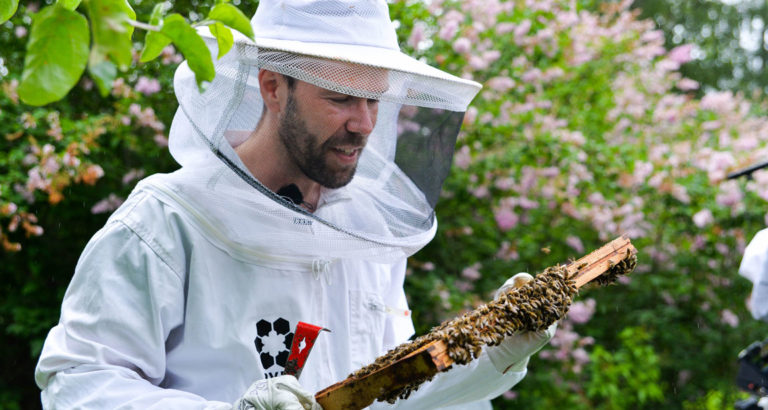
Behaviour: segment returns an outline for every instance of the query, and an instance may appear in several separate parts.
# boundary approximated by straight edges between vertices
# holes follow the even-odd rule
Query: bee
[[[360,377],[378,370],[400,359],[433,341],[441,340],[446,344],[448,356],[457,364],[465,364],[481,355],[483,346],[497,346],[507,337],[525,330],[542,330],[561,318],[567,313],[573,299],[579,292],[565,265],[555,265],[544,270],[524,287],[510,289],[495,300],[432,328],[429,333],[396,347],[370,365],[359,370],[350,376]],[[617,263],[612,259],[608,260],[609,270],[594,281],[601,285],[613,283],[618,276],[631,272],[637,264],[637,257],[628,249],[626,253]],[[393,391],[383,391],[378,400],[392,403],[398,399],[406,398],[431,376],[420,380],[416,380],[401,388]],[[587,267],[587,262],[581,262],[577,267],[577,271]],[[549,248],[542,248],[542,252],[549,253]]]

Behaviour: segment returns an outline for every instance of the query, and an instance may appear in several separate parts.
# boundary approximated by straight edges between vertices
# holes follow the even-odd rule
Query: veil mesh
[[[174,87],[180,105],[170,131],[170,151],[183,168],[165,180],[148,181],[146,186],[173,202],[187,204],[208,228],[216,230],[224,248],[245,250],[241,257],[255,249],[278,258],[282,256],[332,259],[350,257],[386,262],[411,255],[431,240],[436,230],[434,207],[451,164],[456,139],[465,109],[478,90],[464,82],[345,61],[338,61],[236,43],[235,48],[216,62],[216,77],[203,93],[185,61],[176,72]],[[269,190],[254,177],[233,149],[245,140],[257,126],[264,106],[258,86],[257,76],[260,69],[266,69],[330,90],[362,98],[379,100],[378,119],[359,160],[356,173],[349,184],[341,188],[324,190],[316,212],[311,213]],[[208,45],[213,56],[217,54],[215,40],[209,39]]]

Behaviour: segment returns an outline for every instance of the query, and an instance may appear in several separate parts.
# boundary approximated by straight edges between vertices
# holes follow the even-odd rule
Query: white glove
[[[764,409],[768,410],[768,396],[758,399],[757,406],[763,409]]]
[[[527,331],[519,332],[505,338],[500,345],[486,347],[486,351],[490,360],[494,366],[499,372],[504,373],[509,371],[520,372],[526,368],[530,356],[539,351],[554,335],[557,327],[557,323],[553,323],[550,327],[542,331]],[[533,280],[533,277],[529,273],[521,272],[508,279],[500,289],[496,293],[495,297],[498,298],[499,295],[513,287],[520,287]]]
[[[298,381],[294,376],[288,375],[284,375],[278,377],[267,379],[258,380],[250,386],[242,398],[235,402],[233,408],[238,410],[322,410],[322,407],[314,400],[314,395],[302,389]]]

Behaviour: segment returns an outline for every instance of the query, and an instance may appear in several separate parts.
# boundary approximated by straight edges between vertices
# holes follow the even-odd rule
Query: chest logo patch
[[[272,321],[261,319],[256,324],[257,336],[254,341],[266,378],[276,377],[284,374],[285,365],[290,354],[294,334],[291,330],[291,326],[289,321],[283,318],[279,318]]]

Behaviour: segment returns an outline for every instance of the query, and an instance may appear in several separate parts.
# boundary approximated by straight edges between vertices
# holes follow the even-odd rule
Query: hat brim
[[[458,77],[433,67],[409,56],[398,50],[358,45],[315,42],[305,42],[267,38],[257,38],[251,40],[237,31],[233,31],[234,42],[263,49],[277,50],[321,58],[347,62],[393,70],[419,75],[463,85],[473,89],[475,94],[483,87],[480,83]],[[205,30],[198,30],[199,35],[209,38],[214,38],[206,28]]]

